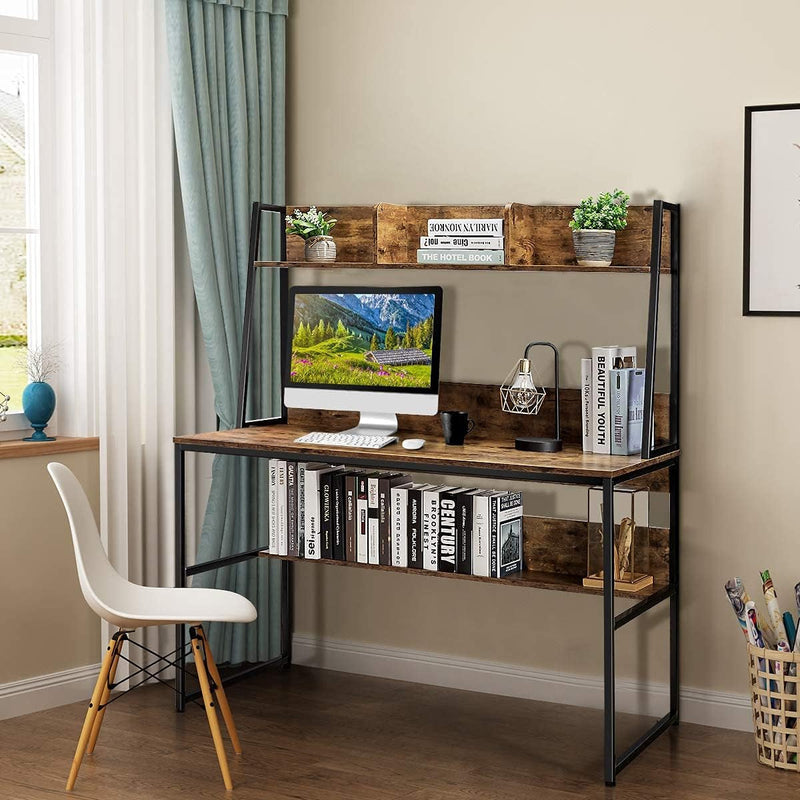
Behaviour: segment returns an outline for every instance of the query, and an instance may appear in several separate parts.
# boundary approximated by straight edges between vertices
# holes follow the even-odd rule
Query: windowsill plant
[[[629,195],[616,188],[611,192],[601,193],[595,201],[591,196],[583,199],[574,212],[569,225],[572,230],[577,263],[582,266],[593,267],[609,267],[613,259],[616,231],[626,228]]]

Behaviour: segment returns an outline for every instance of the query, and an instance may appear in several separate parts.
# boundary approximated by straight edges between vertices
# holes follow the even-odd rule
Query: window
[[[39,346],[43,338],[40,325],[41,225],[40,197],[42,178],[43,151],[39,133],[51,119],[51,109],[43,103],[43,98],[49,98],[47,70],[50,64],[50,41],[48,28],[38,16],[49,9],[45,0],[0,0],[0,393],[11,395],[9,420],[0,427],[0,433],[26,426],[21,412],[21,393],[27,381],[25,365],[26,346]]]

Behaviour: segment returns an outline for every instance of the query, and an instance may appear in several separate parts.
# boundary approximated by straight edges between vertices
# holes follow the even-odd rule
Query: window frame
[[[38,154],[38,162],[26,167],[34,171],[30,181],[34,207],[39,207],[36,225],[19,231],[35,230],[38,234],[38,253],[29,260],[27,276],[27,333],[29,346],[36,347],[48,346],[56,342],[55,315],[54,274],[44,281],[43,274],[53,262],[54,220],[52,199],[55,186],[54,155],[54,140],[55,112],[51,0],[39,0],[37,20],[0,15],[0,51],[27,53],[37,55],[37,124],[33,126],[33,148]],[[31,428],[22,411],[9,412],[6,421],[0,424],[0,440],[18,437],[19,432]],[[55,430],[55,418],[48,427],[48,434]],[[31,238],[28,244],[37,243],[37,238]]]

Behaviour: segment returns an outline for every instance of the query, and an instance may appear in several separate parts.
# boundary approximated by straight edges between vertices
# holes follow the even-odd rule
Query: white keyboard
[[[393,436],[367,435],[360,435],[344,433],[312,432],[296,439],[295,443],[314,444],[338,447],[344,447],[378,449],[397,441],[397,437]]]

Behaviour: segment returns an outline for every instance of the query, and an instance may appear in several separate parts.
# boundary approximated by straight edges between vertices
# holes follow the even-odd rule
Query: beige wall
[[[582,0],[564,3],[518,0],[293,0],[289,46],[288,201],[321,205],[377,202],[486,203],[566,203],[620,185],[642,203],[658,197],[683,203],[682,552],[682,682],[689,686],[742,693],[747,691],[741,639],[721,587],[726,577],[738,572],[755,596],[760,568],[771,567],[786,608],[791,607],[792,586],[800,577],[796,540],[798,428],[795,423],[800,374],[795,367],[800,320],[779,318],[747,319],[741,316],[743,108],[746,104],[798,101],[800,5],[784,0],[761,6],[723,0],[662,5],[625,0],[608,6]],[[595,598],[303,565],[297,571],[297,631],[388,644],[581,673],[599,673],[601,663],[600,604]],[[529,274],[511,276],[425,272],[413,277],[447,286],[444,378],[498,382],[529,338],[548,338],[563,346],[566,384],[577,382],[577,360],[589,345],[621,340],[644,344],[644,277]],[[620,635],[622,674],[665,680],[663,609]],[[535,502],[569,515],[582,501],[540,489]]]
[[[54,458],[43,457],[0,459],[0,630],[2,637],[0,648],[0,684],[61,671],[99,662],[100,630],[98,618],[89,610],[80,592],[67,518],[55,487],[46,471],[46,464]],[[72,469],[86,490],[96,514],[99,505],[98,456],[97,451],[59,455],[55,458]]]

